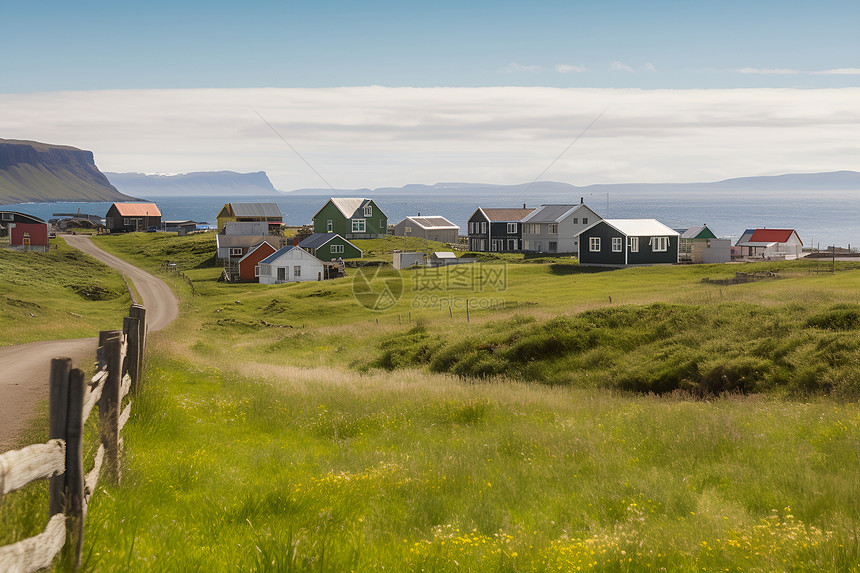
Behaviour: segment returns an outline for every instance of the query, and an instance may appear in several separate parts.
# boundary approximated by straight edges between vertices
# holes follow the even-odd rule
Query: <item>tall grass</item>
[[[457,298],[499,297],[504,307],[473,307],[468,323],[462,308],[416,308],[418,273],[403,272],[405,298],[386,312],[372,313],[353,302],[350,278],[318,283],[270,286],[218,284],[206,237],[171,239],[143,235],[96,239],[153,270],[171,256],[194,278],[199,297],[184,295],[182,318],[151,338],[143,394],[134,398],[134,415],[125,430],[124,485],[102,485],[93,497],[84,544],[87,570],[415,571],[680,570],[850,570],[858,565],[860,408],[847,390],[839,401],[822,395],[822,374],[833,376],[831,389],[852,387],[860,274],[843,264],[834,275],[813,274],[810,264],[652,268],[586,274],[570,263],[509,264],[500,290],[458,289],[445,294]],[[698,386],[709,373],[717,381],[767,371],[744,387],[766,393],[710,396]],[[728,287],[702,283],[701,278],[728,278],[739,270],[774,270],[783,279]],[[623,391],[620,381],[652,380],[642,391],[675,379],[681,389],[660,394]]]
[[[794,570],[845,569],[855,565],[860,505],[853,494],[858,461],[860,406],[817,399],[805,403],[731,396],[705,402],[680,395],[664,398],[512,383],[465,384],[456,378],[413,371],[360,375],[335,369],[264,365],[225,371],[174,358],[162,342],[147,373],[148,387],[128,428],[125,482],[121,488],[105,487],[87,518],[103,526],[86,538],[92,570],[186,570],[333,571],[356,570],[498,571],[687,569]]]

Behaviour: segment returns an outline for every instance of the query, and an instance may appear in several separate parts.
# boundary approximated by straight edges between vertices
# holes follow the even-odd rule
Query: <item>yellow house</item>
[[[279,206],[275,203],[226,203],[219,212],[217,216],[218,230],[222,229],[227,222],[257,222],[259,221],[268,222],[270,226],[275,226],[280,227],[284,221]]]

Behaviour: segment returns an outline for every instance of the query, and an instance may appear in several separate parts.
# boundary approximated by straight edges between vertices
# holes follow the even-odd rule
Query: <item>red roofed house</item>
[[[152,227],[161,228],[161,212],[154,203],[113,203],[105,216],[105,224],[111,233],[145,231]]]
[[[735,246],[743,257],[757,257],[767,259],[773,258],[791,260],[801,257],[803,244],[795,230],[791,229],[771,229],[764,228],[745,231]]]
[[[34,216],[10,211],[0,211],[0,237],[9,237],[9,248],[17,250],[48,252],[49,247],[49,227],[46,222]]]

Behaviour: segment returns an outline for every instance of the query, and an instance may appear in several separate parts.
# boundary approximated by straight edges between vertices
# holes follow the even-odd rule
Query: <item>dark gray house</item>
[[[522,247],[522,220],[535,210],[531,208],[483,208],[479,207],[468,220],[468,249],[473,252],[513,252],[520,251]]]
[[[579,263],[583,265],[604,266],[624,266],[666,264],[674,264],[678,262],[680,233],[653,219],[604,219],[588,227],[577,235],[579,242]]]

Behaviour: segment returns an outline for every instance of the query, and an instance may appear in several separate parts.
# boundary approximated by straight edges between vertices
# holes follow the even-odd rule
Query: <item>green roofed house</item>
[[[311,254],[324,261],[329,261],[333,259],[354,259],[363,257],[363,252],[352,243],[335,233],[314,233],[300,242],[298,246],[306,250]]]
[[[336,233],[347,239],[366,239],[383,238],[387,235],[388,223],[387,217],[371,199],[361,198],[330,198],[327,203],[313,216],[314,233]]]

